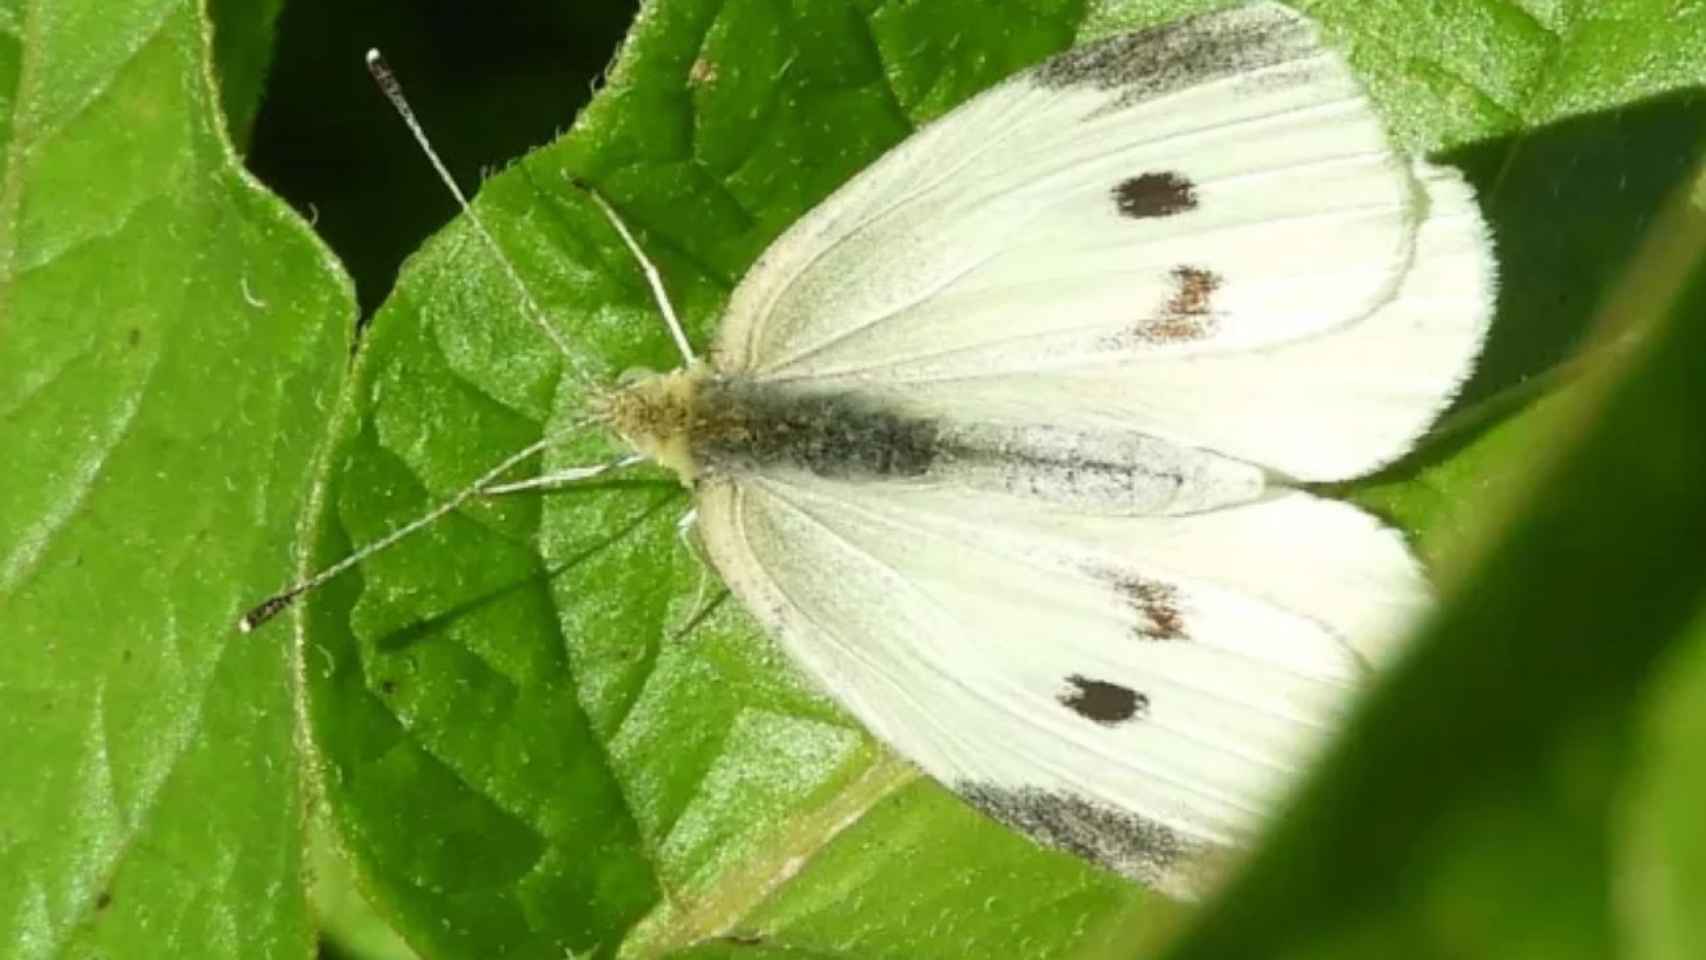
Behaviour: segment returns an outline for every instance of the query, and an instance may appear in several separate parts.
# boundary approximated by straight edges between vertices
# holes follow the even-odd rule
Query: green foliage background
[[[702,573],[673,531],[687,500],[666,476],[643,474],[569,494],[480,502],[336,583],[292,621],[241,639],[228,628],[238,610],[300,570],[378,535],[564,421],[578,401],[481,241],[458,219],[411,257],[344,376],[357,310],[347,264],[369,299],[440,200],[388,119],[328,164],[300,120],[374,98],[359,75],[313,68],[382,41],[463,179],[570,121],[585,91],[551,60],[548,23],[624,24],[624,4],[518,4],[536,41],[480,80],[446,52],[478,43],[407,24],[393,46],[371,10],[351,24],[312,4],[0,2],[0,448],[10,463],[0,491],[0,956],[303,956],[317,941],[306,838],[316,823],[383,919],[423,956],[961,957],[1312,956],[1684,957],[1706,934],[1695,904],[1706,890],[1706,766],[1695,746],[1706,729],[1706,440],[1706,280],[1703,276],[1706,9],[1652,2],[1308,3],[1365,78],[1401,142],[1466,170],[1496,231],[1504,277],[1498,317],[1481,369],[1435,440],[1399,467],[1342,491],[1410,531],[1446,591],[1446,606],[1222,899],[1183,909],[992,826],[884,753],[796,677],[733,601],[688,625]],[[701,344],[746,266],[782,228],[911,130],[982,87],[1081,38],[1208,8],[1204,2],[661,0],[644,8],[605,83],[566,136],[483,183],[479,210],[594,380],[674,360],[633,261],[567,178],[593,181],[637,228]],[[574,437],[530,469],[608,450],[591,435]],[[234,141],[300,215],[244,171]],[[573,45],[587,71],[603,63],[590,34]]]

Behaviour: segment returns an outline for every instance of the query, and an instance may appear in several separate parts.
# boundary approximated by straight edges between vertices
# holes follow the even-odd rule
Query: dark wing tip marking
[[[1122,181],[1113,188],[1112,196],[1120,214],[1135,219],[1166,217],[1195,209],[1199,204],[1195,184],[1183,175],[1174,172],[1164,171],[1145,173]]]
[[[1313,25],[1305,18],[1277,4],[1264,3],[1204,14],[1136,32],[1118,35],[1069,50],[1037,66],[1028,76],[1041,85],[1053,88],[1088,85],[1103,89],[1125,89],[1139,99],[1307,57],[1320,50]]]
[[[1058,702],[1086,719],[1104,726],[1113,727],[1140,716],[1147,712],[1149,700],[1146,695],[1117,683],[1089,678],[1078,673],[1065,678],[1067,686],[1056,697]]]
[[[1055,847],[1151,886],[1165,885],[1174,873],[1188,872],[1188,864],[1213,849],[1155,821],[1069,791],[1052,791],[1036,787],[1007,787],[989,782],[962,780],[951,785],[953,790],[976,809],[1048,846]]]

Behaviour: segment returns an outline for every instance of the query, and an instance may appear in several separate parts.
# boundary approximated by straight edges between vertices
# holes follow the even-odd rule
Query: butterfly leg
[[[710,562],[696,534],[698,518],[697,507],[692,507],[676,521],[676,536],[681,545],[699,561],[700,569],[700,577],[692,609],[694,613],[687,618],[690,624],[697,616],[706,590],[710,567]]]
[[[687,615],[681,622],[683,626],[672,632],[672,638],[680,638],[697,625],[726,594],[726,590],[718,591],[718,595],[707,600],[707,594],[710,583],[711,564],[696,533],[698,520],[698,508],[691,508],[676,521],[677,540],[699,561],[699,576],[694,598]]]
[[[486,496],[494,496],[525,492],[561,489],[581,481],[597,477],[611,471],[641,463],[646,458],[637,454],[630,454],[601,464],[569,467],[523,480],[500,484],[493,484],[482,487],[480,493]]]

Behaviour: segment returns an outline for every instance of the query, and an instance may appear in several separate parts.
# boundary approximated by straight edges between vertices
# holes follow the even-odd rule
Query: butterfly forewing
[[[1204,352],[1186,360],[1037,356],[1029,369],[957,370],[912,380],[892,370],[869,378],[858,389],[918,416],[966,416],[985,422],[1049,423],[1086,429],[1131,430],[1254,463],[1292,480],[1329,481],[1365,475],[1407,451],[1447,404],[1473,365],[1491,316],[1494,270],[1485,227],[1471,192],[1454,170],[1416,165],[1428,193],[1429,215],[1417,226],[1413,259],[1393,297],[1359,320],[1328,332],[1258,349]]]
[[[1419,196],[1343,62],[1312,42],[1310,26],[1280,7],[1256,7],[1103,42],[1015,76],[907,140],[814,210],[773,247],[737,290],[718,340],[725,369],[762,377],[846,377],[892,365],[916,373],[945,369],[931,360],[949,344],[958,349],[946,362],[985,365],[1031,361],[1038,348],[1177,354],[1280,342],[1349,322],[1389,295],[1406,261]],[[1143,63],[1171,69],[1138,73]]]
[[[850,387],[899,401],[918,414],[1132,429],[1258,463],[1300,480],[1339,479],[1368,471],[1410,445],[1461,380],[1476,355],[1489,313],[1492,259],[1472,198],[1453,174],[1414,164],[1392,148],[1368,100],[1339,56],[1321,47],[1309,22],[1278,5],[1262,4],[1094,43],[1017,75],[921,130],[808,214],[769,249],[734,293],[713,354],[725,372],[826,390]],[[1262,363],[1266,353],[1347,333],[1399,298],[1426,300],[1427,314],[1380,318],[1377,350],[1406,356],[1412,334],[1424,349],[1397,384],[1370,384],[1393,368],[1357,357],[1372,336]],[[1461,257],[1442,271],[1426,269],[1442,247]],[[1419,225],[1434,222],[1431,251],[1418,249]],[[1202,403],[1205,393],[1226,390],[1228,403]]]

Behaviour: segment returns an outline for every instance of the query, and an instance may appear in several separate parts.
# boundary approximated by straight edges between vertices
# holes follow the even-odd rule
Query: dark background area
[[[401,261],[456,213],[455,203],[367,73],[363,57],[370,46],[382,49],[447,166],[470,197],[477,191],[484,170],[491,172],[567,130],[611,59],[635,12],[636,0],[494,0],[484,3],[430,0],[349,3],[336,0],[294,0],[284,6],[275,26],[273,58],[246,151],[248,168],[309,219],[354,276],[364,317],[386,297]]]

